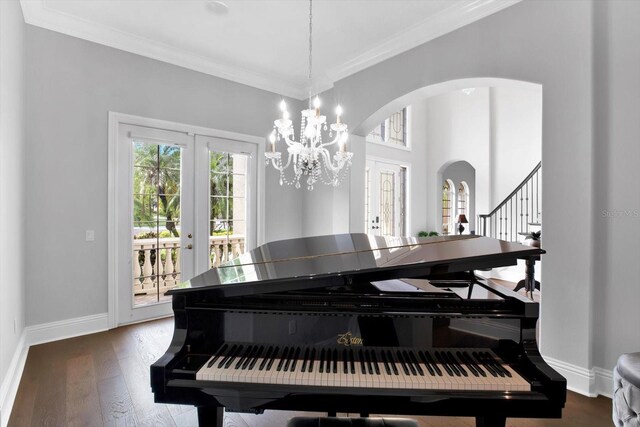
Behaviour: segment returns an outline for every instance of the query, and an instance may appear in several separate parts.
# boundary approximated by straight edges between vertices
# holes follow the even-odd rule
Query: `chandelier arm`
[[[336,137],[331,141],[320,145],[319,148],[322,148],[336,144],[341,136],[343,135],[341,133],[340,135],[336,135]]]
[[[327,169],[333,173],[334,173],[340,169],[337,163],[336,162],[335,166],[330,156],[330,154],[327,149],[322,148],[320,151],[324,159],[324,164]]]

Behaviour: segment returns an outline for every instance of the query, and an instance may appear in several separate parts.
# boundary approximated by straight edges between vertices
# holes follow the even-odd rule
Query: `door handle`
[[[191,244],[189,244],[185,246],[185,249],[189,249],[189,250],[193,249],[193,245]]]

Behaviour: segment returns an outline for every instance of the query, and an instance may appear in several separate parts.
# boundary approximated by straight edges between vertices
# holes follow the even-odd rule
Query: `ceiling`
[[[313,84],[308,81],[308,27],[309,3],[304,0],[224,0],[229,9],[225,15],[212,12],[207,0],[21,0],[25,21],[30,24],[274,92],[300,99],[307,98],[310,85],[314,93],[330,88],[332,83],[425,42],[510,6],[521,0],[314,0],[313,8]]]

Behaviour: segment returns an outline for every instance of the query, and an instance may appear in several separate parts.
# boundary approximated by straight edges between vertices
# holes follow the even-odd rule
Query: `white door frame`
[[[265,171],[264,162],[257,161],[264,155],[265,138],[244,134],[161,120],[114,112],[109,112],[108,117],[109,126],[108,131],[108,228],[107,232],[108,246],[108,328],[114,328],[121,324],[127,323],[118,318],[118,249],[119,245],[117,229],[118,199],[117,179],[119,146],[118,141],[119,126],[124,125],[133,125],[204,136],[255,144],[257,153],[255,161],[250,163],[251,167],[257,167],[256,174],[257,182],[255,207],[256,225],[256,245],[264,244],[264,181]],[[197,223],[195,225],[194,233],[198,234]]]

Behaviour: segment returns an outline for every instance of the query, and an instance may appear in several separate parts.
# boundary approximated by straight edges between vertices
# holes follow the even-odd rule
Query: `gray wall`
[[[563,183],[580,183],[576,186],[550,185],[544,187],[543,203],[545,230],[544,246],[547,251],[543,276],[542,332],[541,347],[545,355],[585,368],[591,367],[591,299],[593,282],[591,270],[587,267],[593,260],[593,237],[590,232],[594,214],[592,207],[593,166],[592,121],[592,1],[558,1],[550,2],[525,1],[335,83],[334,93],[351,112],[347,120],[354,130],[364,121],[401,97],[430,85],[461,78],[492,77],[520,80],[541,84],[543,95],[543,115],[542,154],[544,182]],[[351,207],[349,212],[351,225],[355,227],[362,223],[362,201],[352,196],[363,189],[363,169],[354,168],[351,178]],[[364,146],[353,145],[355,156],[364,156]],[[580,212],[579,216],[573,216],[569,227],[567,223],[567,212]]]
[[[24,276],[25,250],[24,196],[25,192],[25,124],[24,91],[25,87],[24,68],[24,39],[25,27],[18,0],[0,1],[0,223],[2,227],[2,245],[0,245],[0,386],[0,399],[9,383],[6,377],[12,358],[18,349],[18,344],[25,325],[25,280]],[[7,408],[0,407],[0,424],[4,425],[9,416]]]
[[[27,324],[31,325],[107,312],[107,134],[108,112],[112,111],[260,136],[267,136],[278,113],[278,95],[35,27],[27,26],[27,111],[29,119],[28,134],[27,219],[29,226],[26,233],[27,249],[30,261],[27,273]],[[265,240],[272,240],[301,235],[300,196],[292,187],[279,187],[277,175],[270,167],[266,174]],[[84,242],[85,229],[95,229],[95,242]],[[293,112],[302,105],[298,101],[287,100]]]
[[[594,274],[593,308],[594,314],[594,365],[611,370],[621,353],[640,351],[640,168],[640,38],[640,2],[633,1],[596,2],[594,14],[595,24],[594,51],[595,58],[594,77],[594,127],[595,131],[594,158],[594,172],[595,194],[593,208],[594,257],[592,262]]]

